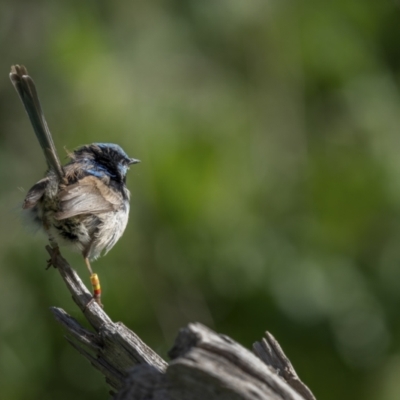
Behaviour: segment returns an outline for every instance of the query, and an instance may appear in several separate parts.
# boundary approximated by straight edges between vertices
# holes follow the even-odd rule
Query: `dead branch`
[[[167,363],[122,323],[113,321],[96,302],[91,302],[92,296],[77,274],[60,254],[55,254],[51,248],[47,247],[53,262],[63,279],[74,300],[93,329],[93,331],[86,330],[73,318],[60,308],[53,307],[52,311],[57,321],[63,326],[67,333],[66,340],[101,372],[112,389],[115,400],[212,400],[217,399],[236,400],[316,400],[307,386],[302,383],[290,362],[273,336],[267,332],[265,338],[253,345],[254,354],[228,337],[218,334],[196,322],[181,329],[169,354],[171,361]]]

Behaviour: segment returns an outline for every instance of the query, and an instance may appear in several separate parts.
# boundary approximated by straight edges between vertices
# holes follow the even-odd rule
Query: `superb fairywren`
[[[116,144],[98,143],[82,146],[69,155],[71,159],[65,166],[61,165],[53,140],[42,111],[35,85],[24,66],[15,65],[11,67],[10,78],[26,110],[46,159],[48,170],[44,178],[37,182],[27,193],[23,206],[35,223],[45,230],[54,249],[58,249],[58,244],[66,245],[82,253],[90,273],[94,292],[94,299],[101,305],[101,290],[97,274],[94,275],[89,261],[98,258],[103,251],[107,253],[115,244],[122,235],[126,227],[128,219],[130,193],[126,186],[126,176],[129,166],[140,161],[130,157]]]

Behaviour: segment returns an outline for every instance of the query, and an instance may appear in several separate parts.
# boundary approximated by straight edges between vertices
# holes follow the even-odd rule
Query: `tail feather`
[[[48,167],[54,171],[60,180],[62,180],[64,176],[63,170],[49,129],[42,110],[34,82],[28,74],[27,69],[23,66],[15,65],[11,67],[10,79],[16,90],[22,102],[29,117],[37,138],[44,153]]]

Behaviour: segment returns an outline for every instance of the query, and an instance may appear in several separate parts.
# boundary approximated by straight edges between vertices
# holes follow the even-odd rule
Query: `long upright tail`
[[[28,74],[27,69],[23,66],[15,65],[11,67],[10,79],[16,90],[22,102],[29,117],[37,138],[44,153],[48,167],[56,173],[60,180],[62,180],[64,176],[63,170],[49,129],[42,110],[34,82]]]

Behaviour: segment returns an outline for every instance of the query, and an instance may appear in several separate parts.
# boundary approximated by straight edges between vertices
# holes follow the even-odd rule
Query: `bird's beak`
[[[128,163],[128,165],[136,164],[141,162],[141,161],[137,159],[131,158]]]

